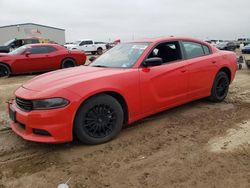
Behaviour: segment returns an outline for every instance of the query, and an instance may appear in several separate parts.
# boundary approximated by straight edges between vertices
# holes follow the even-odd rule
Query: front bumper
[[[15,111],[16,117],[15,116],[16,122],[12,121],[11,126],[12,130],[18,135],[22,137],[23,139],[36,142],[49,143],[60,143],[72,141],[73,138],[72,133],[72,129],[73,121],[72,123],[73,116],[68,114],[72,114],[70,107],[66,108],[50,110],[35,111],[26,112],[19,109],[13,100],[12,104],[9,104],[9,108]]]

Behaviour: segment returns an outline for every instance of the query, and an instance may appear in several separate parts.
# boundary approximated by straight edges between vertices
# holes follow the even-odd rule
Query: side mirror
[[[163,62],[162,58],[157,57],[153,57],[153,58],[146,59],[143,64],[144,67],[149,67],[162,65],[163,63]]]
[[[93,62],[96,58],[97,57],[91,56],[89,59],[90,62]]]
[[[25,56],[28,57],[29,57],[30,54],[31,56],[31,52],[25,52]]]

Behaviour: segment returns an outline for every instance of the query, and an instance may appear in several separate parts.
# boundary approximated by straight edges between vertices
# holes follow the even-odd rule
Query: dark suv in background
[[[0,52],[3,53],[8,53],[12,50],[10,49],[15,49],[24,45],[29,44],[33,44],[40,43],[38,38],[31,38],[27,39],[12,39],[8,41],[2,46],[0,46]]]
[[[217,44],[216,47],[221,50],[235,51],[238,46],[235,42],[221,42]]]

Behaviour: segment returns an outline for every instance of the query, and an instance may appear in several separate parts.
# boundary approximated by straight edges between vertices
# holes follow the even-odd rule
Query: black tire
[[[94,55],[96,54],[96,51],[92,51],[91,54]]]
[[[242,68],[242,64],[239,64],[239,70],[243,69]]]
[[[246,65],[248,69],[250,69],[250,65],[246,62]]]
[[[61,64],[61,68],[68,68],[75,67],[76,66],[76,62],[72,59],[71,58],[67,58],[63,60]]]
[[[1,64],[0,65],[0,77],[9,77],[11,73],[10,69],[7,65]]]
[[[103,53],[103,49],[99,47],[97,50],[97,54],[100,55]]]
[[[218,73],[215,78],[212,89],[211,94],[208,98],[210,101],[215,102],[222,102],[226,97],[228,93],[230,82],[228,75],[224,72],[222,71]]]
[[[74,134],[82,143],[94,145],[95,144],[99,144],[104,143],[114,138],[120,131],[123,125],[124,115],[123,109],[120,104],[116,99],[111,96],[104,94],[100,94],[89,99],[85,102],[83,104],[79,109],[76,115],[74,123]]]

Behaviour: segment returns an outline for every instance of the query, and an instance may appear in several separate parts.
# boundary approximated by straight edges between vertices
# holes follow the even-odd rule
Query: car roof
[[[45,43],[37,43],[35,44],[25,44],[28,46],[32,46],[30,47],[37,46],[61,46],[57,44]]]
[[[150,39],[146,39],[135,41],[131,41],[134,42],[143,42],[148,43],[146,42],[151,43],[157,43],[165,41],[169,41],[180,40],[184,40],[197,42],[202,43],[206,43],[207,45],[207,42],[194,38],[190,37],[177,37],[172,36],[168,37],[163,37]]]

